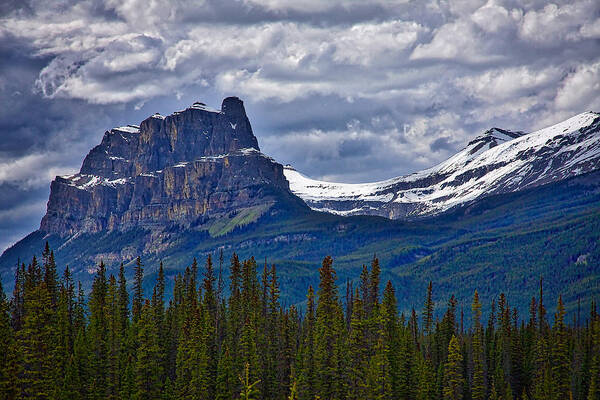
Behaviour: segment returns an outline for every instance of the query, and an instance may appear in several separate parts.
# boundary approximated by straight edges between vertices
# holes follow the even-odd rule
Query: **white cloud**
[[[586,22],[585,24],[581,26],[580,31],[580,35],[585,38],[589,38],[596,39],[600,38],[600,18],[597,18],[597,19]]]
[[[467,94],[474,96],[489,103],[496,104],[502,103],[509,99],[513,99],[521,97],[530,97],[532,93],[550,86],[556,86],[565,73],[563,69],[552,66],[540,69],[524,66],[519,67],[502,68],[486,71],[480,74],[456,79],[456,85],[464,89]],[[542,96],[539,99],[540,103],[545,100]]]
[[[386,156],[399,166],[385,166],[389,174],[430,166],[492,124],[514,129],[530,129],[537,121],[598,107],[599,57],[597,45],[600,4],[592,0],[563,1],[552,4],[539,0],[460,0],[412,2],[406,1],[311,0],[304,2],[284,0],[225,0],[217,2],[122,0],[77,1],[72,4],[50,0],[33,2],[34,13],[15,13],[5,16],[0,22],[0,40],[26,44],[22,50],[45,62],[35,83],[38,95],[53,99],[76,99],[105,106],[115,104],[144,111],[146,103],[160,106],[164,98],[183,99],[237,94],[260,113],[257,134],[269,150],[277,151],[277,143],[286,149],[289,161],[312,168],[301,154],[299,143],[314,144],[314,155],[337,148],[333,163],[317,163],[329,174],[337,164],[351,180],[362,176],[357,163],[345,163],[350,154],[348,142],[340,154],[340,144],[345,140],[371,140],[386,149]],[[19,161],[25,169],[34,167],[35,158],[0,163],[0,182],[7,179]],[[375,158],[362,154],[361,166],[378,168]],[[62,169],[60,159],[51,157],[45,167]],[[432,154],[431,146],[440,138],[444,144]],[[40,181],[22,176],[21,180],[37,185]],[[411,124],[410,135],[404,135],[403,124]],[[355,119],[359,124],[345,125]]]
[[[515,19],[519,20],[520,14],[518,11],[512,12],[501,6],[490,0],[487,4],[478,9],[470,16],[471,20],[477,24],[479,28],[486,32],[493,33],[500,31],[502,29],[511,29],[515,23]]]
[[[306,0],[302,1],[292,0],[243,0],[244,3],[250,6],[257,6],[264,7],[269,10],[281,12],[297,11],[307,13],[316,13],[323,12],[338,8],[347,9],[356,6],[362,6],[363,0],[331,0],[327,1],[317,0]],[[372,4],[380,6],[389,9],[409,3],[410,0],[373,0]]]
[[[482,36],[472,22],[468,21],[461,20],[446,24],[437,30],[431,42],[424,44],[419,44],[414,50],[410,57],[411,60],[429,59],[434,60],[450,60],[461,63],[488,63],[502,60],[506,56],[501,54],[495,53],[488,51],[488,42],[484,41]]]
[[[54,152],[52,153],[33,153],[19,158],[7,160],[0,160],[0,184],[7,183],[17,184],[24,188],[38,187],[42,185],[48,185],[50,181],[54,179],[55,176],[74,172],[71,166],[63,164],[64,160],[64,155],[60,153]]]
[[[556,4],[547,4],[542,10],[530,10],[524,14],[522,24],[520,28],[520,35],[524,40],[533,42],[539,45],[550,47],[560,46],[565,42],[573,42],[578,40],[582,37],[579,32],[580,27],[590,18],[594,17],[598,9],[598,3],[593,0],[586,0],[565,4],[560,6]]]
[[[581,112],[590,110],[595,111],[600,110],[600,98],[598,95],[600,92],[600,62],[589,65],[582,65],[565,79],[556,96],[555,101],[556,108],[560,110],[573,110],[573,112]]]

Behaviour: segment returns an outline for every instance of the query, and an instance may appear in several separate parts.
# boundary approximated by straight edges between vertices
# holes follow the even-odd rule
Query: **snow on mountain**
[[[492,194],[512,192],[557,181],[592,171],[600,168],[600,113],[586,112],[552,126],[528,134],[493,128],[469,143],[465,148],[447,160],[431,168],[412,174],[378,182],[354,184],[326,182],[312,179],[300,173],[290,166],[284,167],[284,173],[289,182],[292,192],[303,199],[312,209],[343,215],[379,215],[394,219],[407,219],[437,214],[458,206]]]
[[[52,184],[46,214],[41,221],[40,230],[62,236],[96,232],[128,229],[141,226],[146,228],[159,229],[176,224],[182,227],[196,226],[232,216],[243,210],[253,210],[253,219],[267,212],[274,212],[290,199],[296,201],[283,174],[283,166],[261,152],[242,101],[236,97],[228,97],[221,103],[221,110],[216,110],[198,102],[182,111],[165,116],[154,114],[137,125],[126,125],[106,131],[99,145],[92,148],[84,160],[79,173],[55,178]]]

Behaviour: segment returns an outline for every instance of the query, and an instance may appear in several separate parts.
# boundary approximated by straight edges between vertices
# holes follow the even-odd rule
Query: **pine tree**
[[[432,297],[432,282],[430,281],[428,285],[426,301],[425,302],[423,314],[423,319],[424,335],[431,335],[433,331],[433,313],[434,305]]]
[[[260,380],[257,380],[251,383],[250,374],[250,367],[249,363],[245,363],[244,376],[240,376],[240,380],[242,384],[242,389],[240,393],[240,400],[252,400],[258,398],[258,391],[255,386],[260,383]]]
[[[206,388],[205,398],[209,399],[213,399],[215,395],[215,386],[217,377],[218,357],[216,338],[217,339],[216,323],[217,313],[217,300],[215,288],[216,278],[214,272],[211,255],[208,255],[206,263],[203,281],[203,291],[204,297],[203,301],[204,323],[203,336],[204,346],[203,350],[205,353],[203,357],[206,364],[203,378]]]
[[[58,280],[58,276],[53,251],[50,250],[48,242],[46,242],[44,252],[42,253],[44,274],[44,282],[50,298],[50,302],[53,309],[57,308],[58,302],[59,287]]]
[[[330,256],[322,260],[318,301],[310,286],[303,319],[295,307],[282,308],[279,280],[275,266],[265,268],[262,281],[258,280],[254,258],[242,262],[232,256],[230,295],[226,300],[208,258],[201,285],[197,286],[197,262],[175,277],[172,297],[165,311],[165,269],[160,265],[151,300],[144,300],[136,323],[129,322],[127,285],[122,265],[117,279],[107,276],[103,262],[98,266],[87,305],[80,282],[77,297],[69,268],[57,282],[52,251],[46,245],[41,266],[34,257],[30,265],[17,267],[13,297],[9,304],[0,284],[0,398],[10,400],[18,398],[62,399],[207,399],[232,400],[237,398],[286,399],[465,399],[600,400],[600,321],[593,301],[588,325],[581,323],[578,315],[571,327],[565,323],[565,309],[560,296],[553,324],[546,321],[543,300],[531,299],[529,320],[523,322],[504,294],[493,304],[485,332],[481,322],[481,306],[477,290],[472,301],[472,329],[457,328],[456,299],[452,296],[442,322],[434,321],[430,284],[420,329],[416,312],[398,315],[394,287],[388,281],[380,301],[378,294],[379,268],[374,259],[370,271],[365,266],[357,290],[346,284],[347,317],[343,312],[336,285],[336,276]],[[543,299],[543,286],[540,280],[540,299]],[[57,294],[55,301],[52,286],[56,284]]]
[[[516,308],[513,308],[512,312],[513,324],[511,330],[510,356],[511,370],[511,379],[510,384],[512,392],[517,394],[522,393],[524,386],[524,359],[522,339],[523,329],[519,329],[518,325],[519,321],[518,313]]]
[[[567,339],[567,331],[564,322],[564,318],[565,312],[562,300],[562,296],[559,296],[557,310],[555,317],[552,353],[552,366],[553,398],[557,400],[562,399],[568,399],[570,395],[570,364]]]
[[[547,341],[544,336],[540,335],[538,338],[535,349],[535,367],[536,365],[534,380],[534,386],[532,392],[532,399],[537,400],[546,400],[552,398],[552,391],[550,386],[551,382],[550,373],[550,360]]]
[[[236,382],[236,378],[234,374],[232,358],[227,346],[219,360],[216,387],[216,400],[233,400],[236,392],[233,390],[237,386]]]
[[[359,293],[361,297],[364,307],[369,298],[371,286],[370,283],[370,276],[369,271],[367,266],[363,264],[362,269],[360,276],[359,287]],[[366,312],[366,307],[365,309]]]
[[[112,334],[118,342],[117,347],[111,350],[118,352],[118,391],[122,397],[132,393],[134,384],[132,376],[134,353],[134,346],[133,329],[130,329],[129,310],[129,297],[125,275],[124,265],[121,263],[119,268],[117,294],[116,304],[112,305],[117,308],[114,312],[118,315],[111,317],[114,322],[113,330]]]
[[[138,256],[136,260],[134,271],[134,277],[133,290],[134,292],[132,306],[132,311],[133,321],[136,322],[139,320],[141,314],[141,310],[143,302],[143,278],[144,274],[143,265],[140,257]]]
[[[430,359],[426,359],[421,357],[418,362],[418,369],[415,394],[415,400],[431,400],[436,398],[435,383],[436,379],[435,378],[434,368]]]
[[[329,256],[324,259],[320,271],[320,278],[316,316],[315,364],[317,373],[316,382],[316,391],[322,399],[340,398],[344,396],[343,378],[345,374],[343,360],[344,351],[343,344],[344,338],[343,334],[344,322],[342,309],[338,299],[337,287],[335,283],[336,275],[332,265],[333,259]]]
[[[230,296],[228,301],[227,324],[227,336],[226,341],[229,352],[232,357],[232,368],[236,376],[234,392],[237,394],[240,391],[236,388],[238,383],[237,374],[241,372],[243,367],[240,360],[239,354],[239,350],[242,328],[246,319],[243,312],[242,291],[242,267],[238,257],[235,253],[231,256],[230,265]]]
[[[127,327],[129,318],[129,296],[127,288],[127,281],[126,281],[123,263],[121,263],[119,270],[118,280],[119,288],[119,311],[120,325],[121,333],[124,333]]]
[[[590,377],[589,382],[588,392],[586,400],[600,400],[600,318],[595,317],[592,312],[590,324],[590,329],[591,349],[593,356],[591,362],[591,367],[589,373]],[[593,306],[591,310],[595,310]]]
[[[16,397],[16,375],[17,361],[15,351],[15,343],[14,332],[10,324],[11,322],[9,311],[10,306],[6,298],[1,282],[0,283],[0,393],[7,399],[12,399]]]
[[[108,286],[105,273],[105,264],[101,261],[97,270],[90,295],[89,303],[90,315],[89,328],[90,360],[89,364],[91,376],[89,383],[89,393],[96,399],[106,399],[108,389],[107,374],[109,365],[108,360],[108,329],[107,302]]]
[[[122,340],[120,336],[119,324],[120,324],[118,289],[116,279],[112,273],[108,280],[106,303],[107,313],[106,311],[107,322],[107,360],[108,364],[107,379],[107,399],[113,399],[118,398],[120,389],[120,376],[121,374],[119,362]]]
[[[54,374],[53,378],[54,384],[53,398],[64,398],[70,395],[71,391],[69,389],[70,383],[65,381],[65,371],[69,369],[70,360],[73,353],[73,318],[72,318],[74,299],[74,292],[68,267],[66,267],[63,277],[63,281],[60,287],[59,297],[56,312],[55,340],[54,355]],[[69,372],[73,373],[75,371],[71,370]]]
[[[24,307],[25,287],[25,263],[17,266],[15,273],[15,281],[12,299],[10,303],[11,324],[15,332],[17,332],[22,329],[25,311]]]
[[[19,381],[19,389],[21,397],[42,398],[48,398],[53,391],[53,367],[51,355],[51,349],[53,342],[51,327],[51,322],[53,318],[50,297],[45,282],[43,281],[41,268],[34,257],[25,275],[24,288],[24,309],[23,328],[17,332],[18,349],[21,359],[21,367]]]
[[[153,311],[147,300],[142,308],[137,331],[138,331],[137,342],[138,342],[136,366],[135,369],[135,392],[134,399],[140,400],[149,399],[158,399],[162,388],[161,382],[162,370],[161,353],[159,343],[158,331]]]
[[[374,256],[371,263],[371,268],[369,280],[369,296],[366,300],[366,306],[367,314],[374,312],[377,307],[379,303],[379,296],[380,276],[381,270],[378,258]]]
[[[75,394],[75,399],[87,399],[89,391],[87,383],[89,382],[92,372],[89,365],[90,353],[84,325],[83,325],[78,328],[74,344],[73,355],[70,360],[67,368],[68,374],[65,378],[64,382],[65,384],[64,392]]]
[[[430,359],[432,358],[433,322],[434,304],[432,296],[432,282],[430,281],[428,285],[426,298],[424,306],[423,315],[423,322],[424,346],[425,358]]]
[[[462,364],[463,362],[463,358],[457,338],[453,334],[448,347],[448,359],[445,365],[444,374],[444,380],[443,395],[445,400],[461,400],[463,391],[464,379],[462,374],[463,368]]]
[[[483,332],[481,324],[481,305],[479,301],[479,296],[477,291],[475,291],[472,306],[474,328],[472,343],[473,374],[471,391],[473,400],[481,400],[485,399],[486,389],[485,391],[483,361],[483,349],[482,344],[483,336]]]
[[[368,376],[369,378],[369,398],[386,399],[392,399],[397,397],[401,392],[405,397],[409,396],[407,382],[400,382],[399,374],[404,366],[401,366],[395,356],[394,350],[400,346],[397,327],[396,317],[397,313],[396,308],[396,301],[393,287],[390,281],[388,281],[384,293],[384,299],[379,316],[379,329],[377,342],[375,348],[375,354],[371,357]],[[410,353],[405,353],[405,359],[410,359]],[[410,363],[405,368],[410,370]]]
[[[184,399],[192,398],[193,394],[191,386],[192,374],[194,367],[194,360],[198,357],[196,347],[201,341],[201,337],[198,333],[199,325],[199,316],[197,291],[194,278],[190,268],[187,267],[182,282],[179,317],[181,325],[179,329],[176,354],[176,374],[175,389],[176,397]]]
[[[315,344],[315,301],[313,287],[309,286],[307,297],[306,315],[304,321],[302,333],[302,341],[300,348],[297,362],[298,370],[297,378],[298,398],[302,400],[311,400],[315,398],[316,371],[314,358]]]
[[[391,281],[388,281],[383,293],[380,316],[381,335],[389,369],[389,376],[391,388],[391,395],[395,398],[402,397],[406,398],[410,397],[410,374],[414,366],[414,362],[412,348],[412,340],[405,335],[405,339],[401,340],[400,328],[397,313],[397,302],[394,289]]]
[[[369,361],[368,342],[366,324],[366,315],[363,301],[358,291],[354,297],[353,312],[350,324],[350,330],[348,338],[349,375],[350,379],[348,383],[348,399],[363,399],[368,397],[367,386],[367,382],[369,366]]]
[[[538,324],[538,328],[540,332],[540,335],[544,335],[547,329],[547,323],[545,318],[546,314],[546,310],[543,304],[543,278],[544,277],[540,276],[539,290],[539,294],[538,317],[539,321]]]

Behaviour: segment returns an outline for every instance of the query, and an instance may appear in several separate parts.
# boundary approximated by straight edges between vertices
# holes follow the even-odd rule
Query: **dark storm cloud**
[[[224,95],[242,96],[263,151],[313,177],[354,182],[387,178],[425,168],[443,160],[491,125],[519,130],[534,130],[589,109],[600,110],[600,6],[596,0],[559,1],[553,4],[539,0],[451,0],[443,1],[379,0],[363,2],[352,0],[209,0],[201,1],[115,0],[31,1],[3,2],[0,8],[0,225],[0,248],[38,226],[52,176],[76,171],[88,150],[100,141],[104,131],[116,125],[137,123],[154,112],[170,113],[198,99],[218,108]]]
[[[440,150],[452,150],[455,148],[456,144],[451,142],[451,138],[447,137],[440,137],[436,139],[430,144],[430,148],[432,152],[436,152]]]

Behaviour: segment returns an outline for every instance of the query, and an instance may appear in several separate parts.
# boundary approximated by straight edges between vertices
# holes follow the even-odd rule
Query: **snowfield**
[[[493,128],[469,143],[465,148],[447,160],[431,168],[408,175],[377,182],[356,184],[327,182],[312,179],[300,173],[290,166],[285,166],[284,173],[289,182],[292,192],[302,198],[312,209],[344,215],[380,215],[392,218],[407,218],[437,214],[457,206],[491,194],[511,192],[560,180],[592,171],[600,168],[600,113],[586,112],[552,126],[528,134]]]

